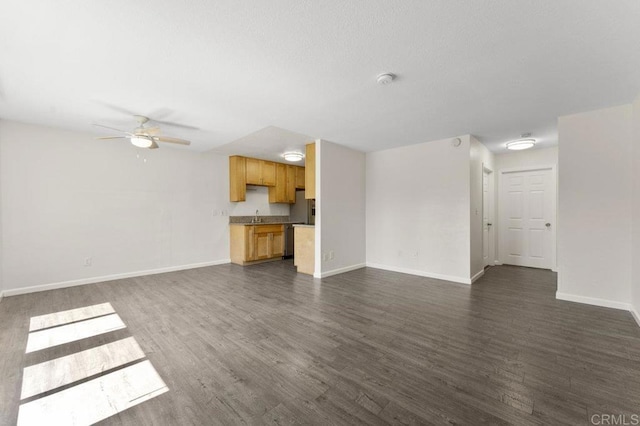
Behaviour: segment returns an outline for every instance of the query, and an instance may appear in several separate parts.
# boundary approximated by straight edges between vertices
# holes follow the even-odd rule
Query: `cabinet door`
[[[286,196],[287,202],[291,204],[295,204],[296,200],[296,171],[297,167],[288,165],[286,167]]]
[[[269,188],[269,203],[287,203],[288,201],[287,197],[286,184],[287,173],[286,168],[288,167],[284,164],[279,163],[275,163],[276,171],[276,182],[275,186]]]
[[[260,160],[253,158],[246,158],[246,184],[257,185],[261,185],[262,183],[261,168],[261,164],[262,160]]]
[[[284,233],[282,232],[271,233],[271,244],[270,251],[271,257],[280,257],[284,255]]]
[[[262,185],[269,186],[276,186],[276,163],[268,161],[261,161],[262,165]]]
[[[256,233],[254,236],[254,250],[255,256],[254,260],[268,259],[268,258],[272,257],[270,253],[271,246],[270,235],[272,234],[266,233]]]
[[[298,189],[305,189],[305,168],[303,167],[295,166],[295,187]]]
[[[244,157],[236,156],[229,156],[229,172],[230,194],[230,201],[234,202],[245,201],[246,199],[246,160]]]

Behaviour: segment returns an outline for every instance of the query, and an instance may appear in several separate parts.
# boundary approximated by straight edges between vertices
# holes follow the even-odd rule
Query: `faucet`
[[[252,219],[252,223],[259,223],[261,222],[261,218],[258,217],[259,211],[257,208],[254,218]]]

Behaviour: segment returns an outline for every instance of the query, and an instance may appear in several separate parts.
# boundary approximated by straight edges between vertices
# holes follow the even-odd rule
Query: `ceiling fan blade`
[[[192,142],[186,140],[175,138],[163,136],[155,136],[152,138],[156,141],[171,143],[186,145],[190,145],[191,143]]]
[[[123,136],[110,136],[106,137],[96,137],[96,139],[101,140],[118,139],[127,139],[127,137]]]
[[[104,128],[127,134],[128,135],[132,134],[128,132],[123,130],[99,124],[93,123],[93,126]]]
[[[151,135],[155,135],[160,132],[160,128],[158,127],[140,127],[142,128],[137,128],[135,132],[137,133],[141,133]]]
[[[152,139],[152,144],[147,148],[150,149],[155,149],[159,148],[159,146],[154,139],[153,141]]]

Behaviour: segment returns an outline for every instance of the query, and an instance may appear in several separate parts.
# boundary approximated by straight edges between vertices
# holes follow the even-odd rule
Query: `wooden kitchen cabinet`
[[[230,202],[246,201],[246,158],[239,156],[229,156],[230,192]]]
[[[305,189],[305,167],[295,166],[295,188],[298,189]]]
[[[296,200],[296,169],[299,167],[288,165],[286,167],[286,196],[288,204],[295,204]]]
[[[246,185],[252,185],[265,186],[269,187],[269,203],[295,203],[296,199],[295,194],[296,189],[304,189],[305,168],[281,163],[240,156],[229,156],[229,162],[230,202],[246,201]]]
[[[287,165],[278,163],[276,165],[276,173],[275,186],[269,188],[269,203],[288,203],[287,192]]]
[[[276,163],[253,158],[245,158],[246,164],[246,184],[251,185],[270,186],[274,186],[276,182]]]
[[[278,224],[265,224],[263,225],[231,225],[231,236],[230,240],[231,248],[231,259],[232,263],[243,265],[261,261],[281,258],[284,254],[285,241],[284,240],[284,225]]]
[[[253,185],[262,185],[262,160],[251,158],[246,158],[246,184]]]
[[[269,188],[269,203],[284,203],[295,204],[296,200],[296,166],[287,165],[279,163],[276,163],[276,179],[275,186]]]
[[[316,181],[315,177],[316,171],[316,148],[315,143],[311,143],[306,145],[305,172],[305,199],[316,199]]]

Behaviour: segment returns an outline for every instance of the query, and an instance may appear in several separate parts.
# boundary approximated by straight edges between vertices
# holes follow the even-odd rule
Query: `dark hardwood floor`
[[[627,312],[555,300],[556,274],[549,271],[505,266],[490,268],[482,279],[470,286],[367,268],[320,280],[297,274],[290,261],[249,266],[224,265],[5,298],[0,304],[0,424],[14,424],[17,418],[23,367],[133,335],[170,391],[103,421],[104,425],[307,424],[589,424],[593,414],[640,414],[640,328]],[[30,317],[109,301],[128,328],[25,355]]]

